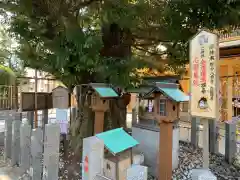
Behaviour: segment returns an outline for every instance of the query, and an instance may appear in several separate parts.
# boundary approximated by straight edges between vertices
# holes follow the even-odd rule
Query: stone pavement
[[[20,172],[22,171],[18,168],[7,167],[4,167],[0,168],[0,180],[19,180],[21,176],[23,173]]]
[[[24,178],[23,175],[25,174],[23,170],[21,168],[17,167],[12,167],[10,166],[10,162],[6,163],[3,161],[3,157],[1,155],[0,158],[0,180],[27,180],[29,179]]]

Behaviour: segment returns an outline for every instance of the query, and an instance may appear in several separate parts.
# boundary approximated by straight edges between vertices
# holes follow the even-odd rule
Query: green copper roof
[[[158,87],[159,90],[163,93],[169,97],[173,100],[177,102],[182,102],[189,101],[189,96],[188,96],[180,90],[175,88],[162,88]]]
[[[96,92],[102,97],[104,98],[105,96],[105,98],[108,97],[118,97],[118,95],[112,88],[108,87],[93,87]]]
[[[160,82],[156,82],[155,87],[149,92],[144,95],[146,97],[150,96],[152,93],[156,92],[160,92],[171,99],[172,100],[178,102],[184,102],[189,101],[189,96],[185,94],[185,93],[180,90],[178,84],[174,83]]]
[[[112,154],[116,154],[124,151],[125,150],[129,149],[139,144],[136,140],[121,128],[116,128],[118,129],[115,129],[98,134],[96,134],[96,138],[97,137],[103,141],[106,147]]]

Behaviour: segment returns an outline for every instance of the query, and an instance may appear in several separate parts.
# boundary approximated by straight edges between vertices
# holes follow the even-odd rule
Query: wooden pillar
[[[94,134],[96,134],[100,133],[104,131],[104,111],[95,111],[95,115],[94,130]]]
[[[170,123],[165,122],[161,122],[163,123],[160,123],[160,131],[159,154],[159,180],[168,180],[172,179],[172,154],[173,128],[173,123],[169,122]]]
[[[232,103],[233,91],[233,77],[228,77],[227,82],[227,118],[228,122],[230,120],[232,120],[232,113],[233,115],[232,109],[233,111],[232,107]],[[233,69],[232,65],[228,65],[228,76],[233,76],[234,72],[233,74]]]

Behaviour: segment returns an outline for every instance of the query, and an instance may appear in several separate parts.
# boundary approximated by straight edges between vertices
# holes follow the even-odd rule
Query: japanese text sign
[[[199,116],[209,118],[218,118],[219,108],[217,107],[218,101],[218,93],[219,89],[218,85],[219,79],[217,67],[217,63],[219,56],[218,35],[203,30],[199,33],[191,40],[190,45],[190,60],[191,84],[190,82],[191,90],[191,96],[190,98],[191,102],[190,111],[192,116]]]

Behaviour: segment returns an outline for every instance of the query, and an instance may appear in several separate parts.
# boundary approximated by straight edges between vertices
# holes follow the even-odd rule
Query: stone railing
[[[220,41],[228,40],[229,39],[233,39],[237,37],[239,37],[240,39],[240,29],[237,29],[233,31],[228,33],[219,33],[220,37]]]
[[[60,125],[56,123],[57,124],[45,124],[45,128],[40,128],[32,129],[32,128],[29,122],[34,120],[29,118],[27,122],[22,122],[22,114],[17,112],[12,111],[12,112],[5,113],[5,120],[4,153],[4,166],[12,168],[19,166],[19,174],[18,174],[21,178],[30,176],[33,179],[42,179],[41,177],[43,176],[45,180],[54,179],[58,179],[59,163],[59,155],[60,133]],[[42,120],[49,120],[46,116]]]
[[[230,123],[230,125],[227,121],[226,123],[217,123],[216,129],[214,129],[214,124],[210,123],[209,129],[211,133],[210,134],[210,147],[212,147],[216,146],[215,148],[211,148],[211,152],[214,153],[219,153],[223,155],[225,155],[226,160],[230,161],[231,162],[236,158],[240,159],[240,134],[235,131],[240,128],[240,126],[235,123]],[[203,139],[203,129],[202,125],[197,123],[198,124],[192,123],[180,122],[180,140],[194,144],[202,148],[204,144]],[[216,138],[217,142],[212,140]],[[195,127],[193,130],[191,126]],[[233,135],[236,133],[236,136]],[[195,122],[195,120],[192,121]],[[192,142],[195,141],[197,142]]]

